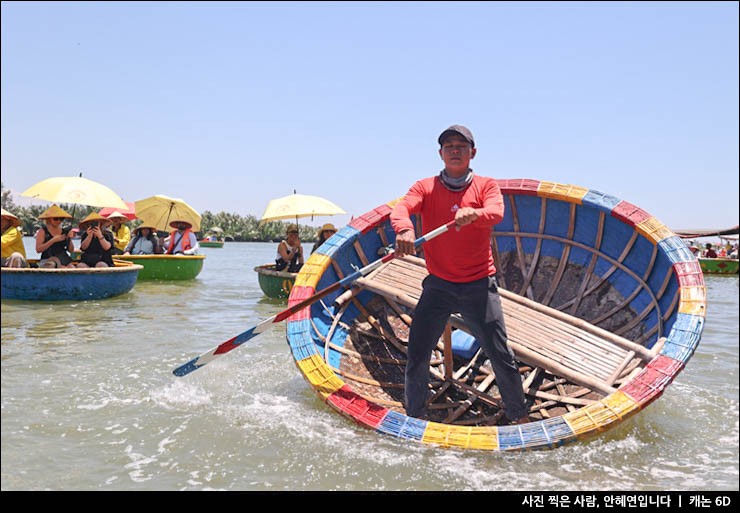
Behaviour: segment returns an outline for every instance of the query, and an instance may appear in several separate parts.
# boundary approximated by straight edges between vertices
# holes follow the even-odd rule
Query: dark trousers
[[[426,412],[425,403],[429,396],[429,367],[432,351],[443,332],[446,322],[452,313],[459,312],[491,362],[503,403],[506,417],[510,420],[517,420],[527,414],[521,379],[513,354],[506,344],[507,338],[500,298],[495,277],[493,276],[467,283],[456,283],[447,281],[429,274],[423,281],[423,291],[415,310],[409,339],[405,380],[406,411],[409,416],[422,417]]]

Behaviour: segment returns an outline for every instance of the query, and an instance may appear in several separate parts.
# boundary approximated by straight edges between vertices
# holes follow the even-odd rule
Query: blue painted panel
[[[567,202],[548,199],[546,204],[545,223],[545,232],[546,234],[563,238],[567,238],[569,229],[571,204]],[[534,212],[528,212],[533,218],[536,217],[539,224],[539,210],[538,215],[534,217]]]
[[[394,411],[389,411],[377,428],[379,432],[389,434],[403,438],[421,441],[428,422],[413,418]]]
[[[514,201],[517,209],[517,220],[519,224],[519,230],[523,232],[538,233],[539,229],[541,205],[541,198],[533,196],[516,196]],[[512,220],[509,231],[514,231]],[[508,208],[504,216],[511,215]]]
[[[585,267],[590,265],[591,261],[595,256],[593,252],[574,246],[572,246],[570,250],[568,260],[570,264],[576,265],[581,267]]]
[[[598,191],[590,190],[582,199],[582,203],[585,205],[591,206],[610,215],[615,206],[621,202],[621,199],[615,197]]]
[[[666,255],[666,256],[672,263],[685,262],[690,262],[695,260],[695,258],[684,241],[679,236],[672,236],[661,240],[658,244],[661,249]]]
[[[598,210],[591,208],[587,208],[583,206],[578,206],[573,236],[573,240],[591,248],[595,247],[598,232],[599,220],[600,215]]]
[[[605,219],[604,228],[604,234],[601,248],[602,252],[613,259],[618,260],[624,248],[634,232],[634,229],[613,217],[609,217]]]
[[[295,360],[299,361],[317,353],[313,340],[310,333],[310,324],[308,319],[296,321],[288,321],[287,326],[286,335],[287,341]]]

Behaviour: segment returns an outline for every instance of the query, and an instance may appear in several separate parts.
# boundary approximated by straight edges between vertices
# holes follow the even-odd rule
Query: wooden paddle
[[[342,287],[346,288],[358,279],[368,274],[383,264],[395,258],[395,250],[386,255],[351,274],[298,303],[269,318],[265,319],[255,326],[221,344],[213,349],[195,358],[172,371],[174,375],[180,377],[190,373],[205,365],[217,357],[230,351],[265,331],[271,324],[281,322],[297,312],[321,299]],[[456,225],[454,220],[420,237],[413,243],[417,248],[424,243],[440,235]]]

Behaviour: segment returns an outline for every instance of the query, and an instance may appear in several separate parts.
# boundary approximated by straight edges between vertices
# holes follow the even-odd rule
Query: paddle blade
[[[273,323],[275,317],[273,316],[248,330],[224,342],[215,348],[189,361],[173,370],[175,376],[181,377],[190,373],[205,365],[220,355],[227,353],[263,332],[267,326]]]

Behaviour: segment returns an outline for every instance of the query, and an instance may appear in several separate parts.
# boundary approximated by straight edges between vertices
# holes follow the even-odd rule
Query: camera
[[[96,221],[94,221],[89,224],[89,228],[94,228],[98,227],[98,224],[100,224]]]
[[[66,225],[62,227],[62,234],[66,236],[67,235],[68,235],[72,228],[72,226],[70,225]]]

